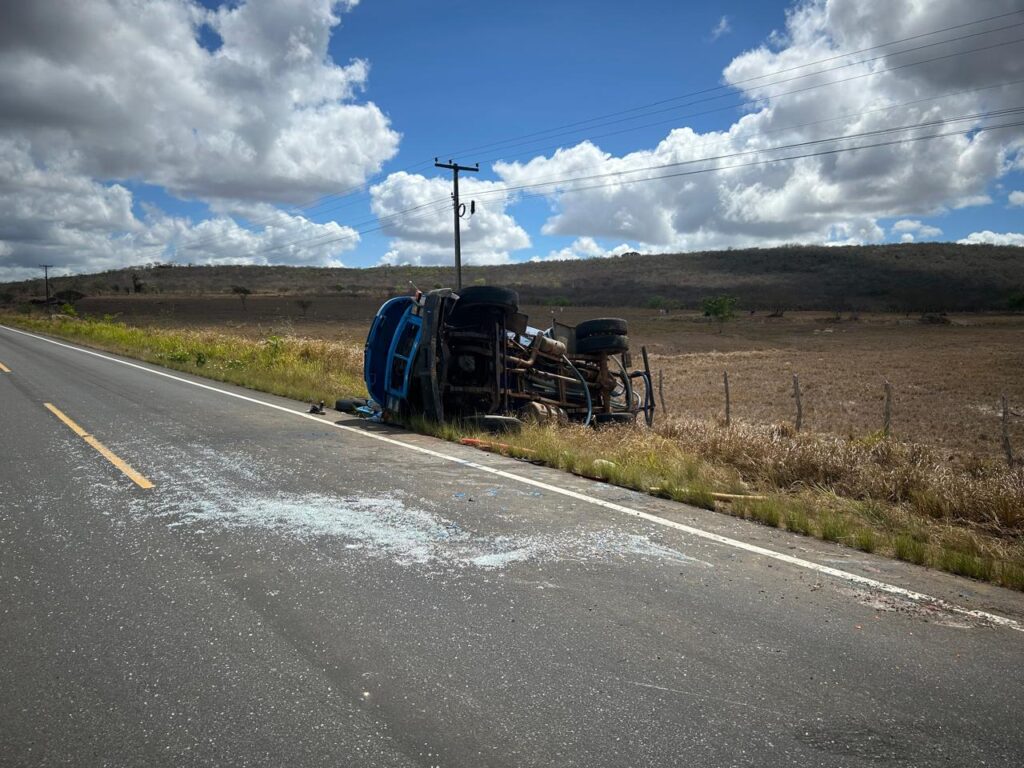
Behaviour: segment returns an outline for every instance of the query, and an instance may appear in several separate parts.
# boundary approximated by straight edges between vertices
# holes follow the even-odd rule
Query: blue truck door
[[[410,375],[415,357],[418,351],[422,327],[422,319],[408,311],[403,316],[397,330],[393,335],[388,355],[385,388],[389,397],[403,400],[408,396]]]
[[[413,301],[412,297],[404,296],[390,299],[379,309],[367,338],[364,350],[364,380],[368,391],[373,400],[382,406],[386,406],[387,394],[387,374],[390,368],[389,357],[398,330],[406,313],[411,312]]]

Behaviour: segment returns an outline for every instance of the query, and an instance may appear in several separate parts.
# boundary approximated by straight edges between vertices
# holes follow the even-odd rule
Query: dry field
[[[665,401],[672,415],[720,420],[724,415],[722,371],[729,371],[733,420],[762,424],[793,421],[792,374],[799,374],[803,397],[804,429],[863,437],[882,428],[883,381],[888,378],[894,389],[893,430],[897,437],[936,446],[956,459],[1002,456],[998,407],[1001,393],[1006,392],[1017,415],[1011,418],[1011,436],[1018,455],[1024,455],[1024,315],[949,315],[949,325],[923,325],[917,316],[865,313],[855,320],[826,313],[790,312],[776,319],[764,312],[743,315],[719,328],[696,313],[626,308],[524,307],[534,326],[546,326],[553,313],[569,323],[595,316],[623,316],[630,321],[634,349],[645,343],[651,355],[652,368],[663,370]],[[304,313],[294,296],[250,296],[245,310],[237,297],[141,296],[83,299],[78,310],[91,315],[119,314],[124,321],[146,325],[226,328],[254,337],[278,332],[331,340],[360,340],[364,335],[380,300],[362,297],[310,296],[311,305]]]

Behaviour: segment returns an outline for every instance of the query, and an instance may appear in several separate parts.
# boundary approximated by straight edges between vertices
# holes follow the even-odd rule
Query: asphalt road
[[[1024,760],[1024,596],[456,446],[341,417],[303,418],[304,404],[95,355],[0,328],[0,454],[0,764],[100,766],[735,766],[1021,765]],[[98,450],[97,444],[154,486],[142,488]],[[926,593],[945,603],[902,594],[897,588]]]

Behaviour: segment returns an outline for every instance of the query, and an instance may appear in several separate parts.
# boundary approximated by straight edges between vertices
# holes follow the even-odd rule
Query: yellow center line
[[[7,373],[11,373],[11,370],[5,365],[1,362],[0,363],[0,372]]]
[[[51,403],[44,403],[45,407],[100,454],[141,488],[146,489],[154,487],[153,483],[135,470],[93,436],[89,434],[70,418]]]

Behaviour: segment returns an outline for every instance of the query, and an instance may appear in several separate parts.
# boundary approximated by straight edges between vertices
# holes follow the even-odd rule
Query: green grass
[[[841,542],[845,540],[849,533],[849,526],[846,520],[834,513],[828,512],[819,517],[820,532],[821,538],[828,541]]]
[[[893,545],[896,557],[901,560],[921,565],[925,564],[928,558],[928,552],[927,545],[913,536],[908,534],[900,534],[895,537],[893,541]]]
[[[101,320],[63,316],[45,317],[0,313],[0,323],[72,340],[87,346],[125,355],[170,368],[253,389],[305,401],[322,400],[330,402],[341,396],[366,396],[361,373],[361,349],[356,345],[270,334],[258,340],[222,332],[137,327],[107,319]]]
[[[858,549],[869,553],[875,551],[877,547],[877,536],[875,532],[869,528],[859,528],[854,532],[853,539],[853,545]]]
[[[787,511],[785,517],[785,526],[787,530],[802,535],[813,535],[813,532],[810,519],[802,505],[791,505]]]
[[[1009,588],[1024,591],[1024,566],[1006,561],[997,563],[997,572],[994,580],[998,583]]]
[[[995,570],[992,559],[950,549],[944,549],[939,553],[936,564],[941,569],[955,574],[986,581],[992,580]]]
[[[735,511],[742,516],[769,527],[779,527],[783,521],[785,502],[778,498],[769,498],[748,501],[738,500],[734,503]]]

